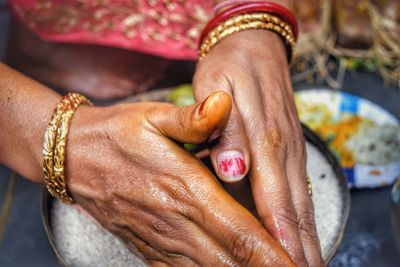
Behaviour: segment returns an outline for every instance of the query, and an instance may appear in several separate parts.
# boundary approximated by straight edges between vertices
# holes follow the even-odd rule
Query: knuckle
[[[273,216],[275,216],[277,221],[279,221],[283,224],[287,225],[293,229],[297,229],[299,224],[299,222],[293,207],[290,206],[292,205],[284,204],[283,203],[282,208],[278,208],[276,214]]]
[[[255,146],[260,150],[264,151],[268,151],[270,155],[273,155],[273,157],[281,158],[285,156],[287,149],[287,145],[286,136],[282,130],[278,127],[260,127],[263,123],[252,122],[251,127],[250,133],[250,137],[255,140]],[[261,132],[260,129],[264,129]]]
[[[237,141],[234,139],[236,139],[241,136],[242,132],[242,127],[240,123],[239,118],[238,119],[236,115],[235,117],[231,117],[228,125],[223,133],[224,140],[228,141],[228,140],[233,143]]]
[[[193,192],[189,181],[181,179],[180,177],[165,175],[163,179],[153,183],[152,188],[154,197],[151,206],[161,212],[156,215],[167,221],[169,226],[174,226],[174,229],[179,229],[184,222],[184,218],[191,218],[194,211],[196,210],[198,201]],[[181,170],[184,174],[186,170]]]
[[[189,181],[185,180],[180,177],[173,175],[165,175],[162,180],[160,180],[154,183],[153,187],[159,189],[157,190],[153,189],[155,193],[158,198],[158,201],[162,203],[164,207],[177,206],[190,204],[193,200],[193,196],[191,188],[189,184]],[[171,171],[178,171],[178,167],[173,167]],[[181,168],[180,170],[182,173],[186,173],[186,170]]]
[[[198,201],[195,196],[193,192],[191,191],[190,187],[186,182],[182,181],[178,183],[179,187],[174,187],[174,191],[170,192],[173,196],[176,202],[176,205],[179,210],[180,211],[186,215],[190,215],[190,212],[198,205],[196,205]]]
[[[272,146],[274,148],[278,149],[283,147],[285,143],[284,142],[284,137],[283,139],[284,134],[283,132],[280,128],[274,127],[272,128],[267,128],[265,132],[266,137],[265,137],[268,144]]]
[[[164,218],[156,219],[149,227],[152,236],[151,238],[152,246],[158,250],[166,256],[171,257],[175,257],[181,255],[178,253],[184,245],[187,240],[187,237],[189,233],[187,226],[183,223],[181,219],[176,216],[172,216]],[[178,218],[175,221],[174,218]]]
[[[172,237],[173,234],[174,236],[174,229],[177,227],[175,227],[170,223],[167,221],[171,221],[171,220],[167,218],[163,218],[163,220],[156,220],[151,224],[151,228],[154,234],[164,237]]]
[[[283,259],[277,255],[275,254],[274,256],[270,256],[268,260],[268,266],[285,267],[289,266],[289,265],[288,261]]]
[[[231,243],[231,248],[230,250],[234,258],[242,265],[247,266],[251,265],[251,263],[255,261],[255,259],[259,256],[257,256],[260,244],[259,243],[255,238],[247,233],[241,232],[240,231],[232,238]]]
[[[206,222],[205,215],[205,208],[203,204],[202,199],[197,196],[193,193],[189,187],[184,181],[175,183],[179,186],[172,187],[173,191],[168,193],[172,196],[170,200],[166,203],[165,207],[173,207],[176,217],[173,221],[177,223],[179,222],[181,223],[180,227],[186,220],[191,220],[196,218]]]
[[[298,219],[298,226],[300,235],[308,239],[313,242],[319,242],[318,240],[318,236],[316,230],[315,222],[314,217],[314,212],[310,209],[299,214]]]
[[[304,158],[305,160],[306,150],[304,138],[301,132],[300,133],[296,132],[292,132],[286,135],[286,140],[287,146],[286,146],[288,154],[295,157],[300,158]]]

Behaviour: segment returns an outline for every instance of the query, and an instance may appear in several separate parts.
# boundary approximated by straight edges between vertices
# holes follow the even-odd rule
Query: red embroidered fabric
[[[29,28],[44,40],[56,42],[85,43],[111,46],[138,51],[172,59],[196,59],[198,42],[202,29],[211,17],[213,13],[213,0],[204,1],[196,0],[150,0],[146,1],[140,0],[49,0],[11,0],[10,4],[14,14]]]

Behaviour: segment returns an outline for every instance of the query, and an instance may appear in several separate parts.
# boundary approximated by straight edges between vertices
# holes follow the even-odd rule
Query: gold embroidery
[[[72,0],[58,1],[54,4],[52,0],[38,0],[34,8],[27,8],[14,3],[15,10],[22,19],[28,22],[28,27],[47,33],[68,33],[72,31],[82,31],[92,33],[96,35],[109,31],[118,32],[129,38],[133,38],[139,35],[145,40],[149,39],[162,42],[167,39],[182,42],[189,48],[195,49],[198,38],[203,27],[208,20],[209,16],[205,9],[198,4],[184,15],[175,10],[189,9],[187,1],[177,0],[164,0],[160,1],[154,0],[142,1],[136,0],[110,5],[107,0]],[[184,25],[184,34],[173,32],[174,27],[182,28],[179,24]],[[143,25],[149,23],[154,23],[154,27],[143,31]],[[148,8],[154,8],[146,12],[143,12],[145,5]],[[160,10],[160,4],[167,8],[168,12],[164,9]],[[172,31],[164,28],[170,24]]]

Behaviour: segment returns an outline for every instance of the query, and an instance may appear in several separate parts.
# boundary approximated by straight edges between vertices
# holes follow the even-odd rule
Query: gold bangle
[[[227,28],[231,26],[240,26],[241,24],[256,21],[260,21],[268,23],[269,22],[281,27],[282,28],[289,33],[294,36],[290,25],[284,22],[278,17],[271,15],[267,13],[250,13],[252,14],[247,14],[239,15],[229,19],[223,23],[219,25],[208,34],[209,38],[214,36],[212,35],[222,31]]]
[[[75,93],[71,93],[64,97],[63,99],[57,107],[51,121],[48,126],[45,137],[45,142],[43,151],[44,161],[44,171],[46,187],[51,195],[67,204],[73,204],[73,199],[68,195],[64,172],[65,156],[65,148],[70,124],[74,113],[80,104],[91,104],[91,102],[81,95]]]
[[[222,40],[232,34],[243,30],[252,29],[262,29],[274,31],[276,33],[283,39],[288,50],[290,49],[289,59],[294,52],[295,44],[295,39],[290,25],[284,22],[277,17],[271,15],[266,13],[252,13],[250,14],[239,15],[227,20],[218,26],[209,33],[202,43],[200,47],[199,56],[199,60],[202,60],[210,50]]]
[[[218,35],[215,36],[211,39],[206,39],[202,45],[200,50],[199,57],[200,60],[204,58],[208,52],[222,40],[232,34],[243,30],[252,29],[262,29],[274,31],[284,38],[286,42],[290,45],[292,52],[294,49],[295,43],[293,37],[280,27],[274,24],[270,23],[266,23],[258,21],[248,23],[237,26],[233,26],[226,29]]]
[[[258,21],[248,23],[244,23],[239,26],[234,26],[227,28],[222,32],[217,35],[215,35],[211,38],[206,39],[201,46],[199,53],[199,60],[203,59],[210,50],[222,40],[232,34],[243,30],[254,29],[261,29],[270,30],[275,32],[281,36],[290,47],[290,51],[294,51],[295,43],[293,35],[287,32],[281,27],[271,23],[266,23]]]
[[[291,36],[293,36],[294,41],[294,36],[290,25],[284,22],[279,18],[275,16],[271,15],[267,13],[252,13],[250,14],[245,14],[236,16],[231,18],[219,25],[208,34],[207,39],[211,39],[226,29],[232,26],[240,26],[250,22],[259,21],[267,23],[271,23],[280,27],[285,31]],[[206,38],[204,42],[202,43],[206,42]]]
[[[54,111],[51,119],[47,127],[45,134],[45,139],[43,148],[42,152],[43,158],[43,169],[45,181],[46,186],[48,184],[51,177],[53,177],[54,173],[53,169],[54,163],[53,156],[54,158],[54,150],[57,131],[60,122],[61,116],[65,111],[70,103],[70,98],[64,97],[57,105]]]

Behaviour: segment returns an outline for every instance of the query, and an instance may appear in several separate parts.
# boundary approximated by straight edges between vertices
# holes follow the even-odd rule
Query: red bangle
[[[239,4],[225,10],[218,14],[212,20],[208,22],[201,35],[200,41],[200,45],[209,33],[212,30],[216,27],[221,23],[235,16],[247,13],[258,12],[264,12],[269,13],[278,17],[283,21],[287,23],[291,26],[295,40],[297,40],[298,34],[298,24],[296,19],[292,12],[287,9],[281,5],[275,3],[260,1],[256,2],[251,2]]]
[[[222,2],[221,2],[214,6],[214,14],[216,14],[220,13],[220,11],[229,7],[240,4],[251,2],[259,2],[255,0],[227,0]]]

